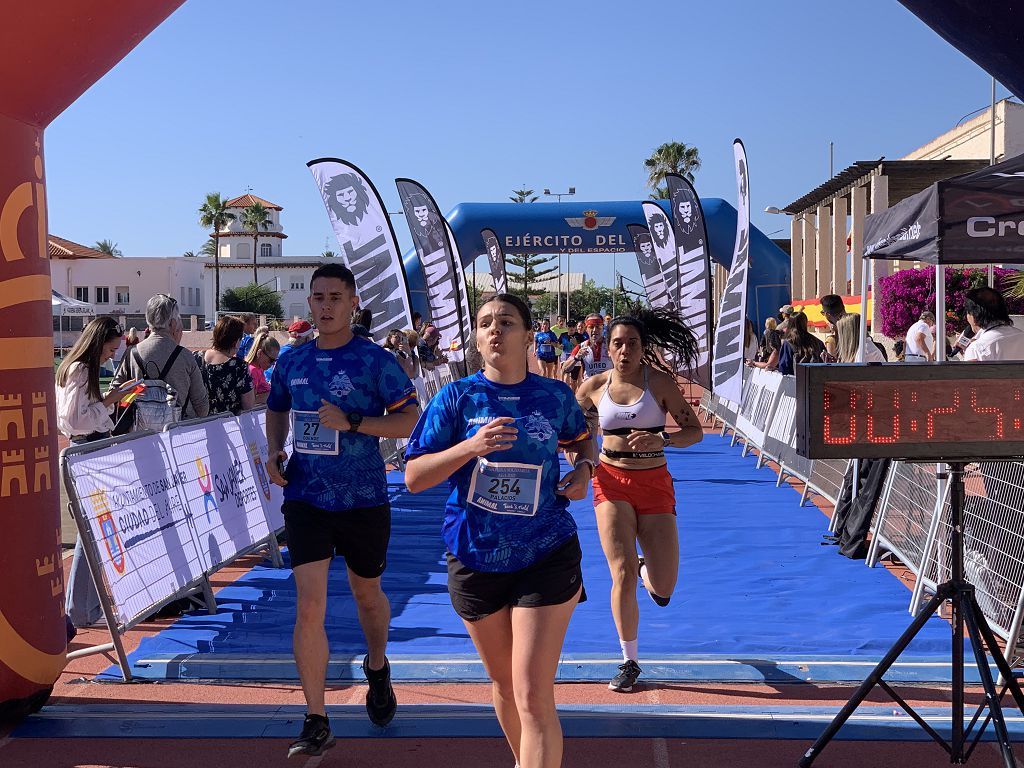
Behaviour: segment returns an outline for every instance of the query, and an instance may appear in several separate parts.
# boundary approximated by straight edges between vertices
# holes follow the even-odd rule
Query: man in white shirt
[[[847,314],[844,302],[841,296],[834,294],[830,294],[820,297],[819,302],[825,319],[834,327],[840,318]],[[868,334],[866,338],[866,344],[863,356],[863,361],[869,363],[881,363],[886,362],[885,356]]]
[[[924,311],[917,322],[912,325],[906,334],[905,361],[914,362],[933,361],[935,357],[935,333],[936,319],[934,313],[930,311]]]
[[[1024,360],[1024,331],[1015,327],[1010,318],[1005,301],[1000,293],[992,288],[983,287],[969,290],[965,296],[965,307],[967,320],[975,335],[964,353],[964,361],[1015,361]]]

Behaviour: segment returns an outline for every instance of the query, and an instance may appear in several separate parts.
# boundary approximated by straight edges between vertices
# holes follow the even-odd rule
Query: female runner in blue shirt
[[[529,308],[517,297],[501,293],[479,306],[476,319],[476,342],[485,366],[481,372],[446,386],[431,401],[412,434],[407,451],[406,485],[414,494],[448,480],[450,490],[442,531],[448,550],[448,587],[453,607],[462,618],[491,679],[495,712],[520,767],[524,768],[555,768],[562,763],[562,735],[554,701],[554,680],[569,619],[577,603],[583,599],[580,546],[568,503],[585,497],[594,468],[595,450],[582,412],[566,384],[528,372],[528,349],[533,339]],[[558,454],[560,447],[576,456],[575,467],[562,477]]]

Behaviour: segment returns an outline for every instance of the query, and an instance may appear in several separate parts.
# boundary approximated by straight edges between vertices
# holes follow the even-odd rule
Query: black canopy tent
[[[937,278],[946,264],[1024,263],[1024,154],[980,170],[936,182],[927,188],[889,208],[866,216],[864,257],[868,259],[915,260],[935,265]],[[941,324],[945,315],[945,280],[936,278],[936,318]],[[862,313],[866,313],[866,298],[871,268],[863,270]],[[945,360],[945,344],[936,344],[936,356],[939,361]],[[866,336],[866,323],[861,323],[862,349]]]
[[[932,264],[1024,263],[1024,154],[970,173],[939,181],[885,210],[866,216],[864,258],[916,260]]]

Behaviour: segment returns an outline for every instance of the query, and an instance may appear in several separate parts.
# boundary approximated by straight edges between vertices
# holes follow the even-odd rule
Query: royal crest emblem
[[[598,210],[585,210],[582,217],[566,217],[565,220],[570,227],[577,228],[582,228],[586,230],[593,230],[598,228],[611,226],[617,217],[611,216],[601,217],[597,216]]]

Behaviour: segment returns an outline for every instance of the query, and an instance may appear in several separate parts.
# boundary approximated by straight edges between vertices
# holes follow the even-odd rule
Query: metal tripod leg
[[[818,739],[807,751],[799,762],[800,768],[808,768],[877,684],[933,614],[937,613],[943,602],[951,596],[952,587],[946,583],[939,586],[935,596],[929,601],[883,658],[867,677]]]
[[[986,648],[979,625],[978,616],[979,609],[972,589],[963,597],[963,617],[971,642],[988,706],[1005,768],[1016,768],[1008,732],[1001,706],[985,653]],[[960,752],[954,752],[953,758],[961,758],[955,762],[965,762],[968,755],[963,755],[962,748]],[[988,647],[989,652],[1001,655],[997,646],[994,648]],[[962,729],[962,717],[960,723]]]

